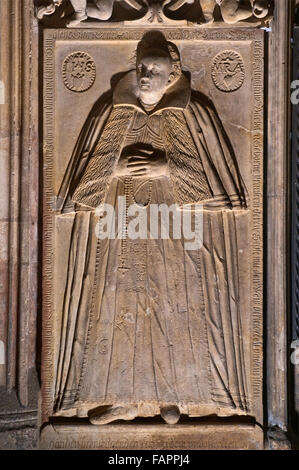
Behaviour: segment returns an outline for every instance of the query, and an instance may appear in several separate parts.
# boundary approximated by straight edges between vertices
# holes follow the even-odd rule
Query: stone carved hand
[[[133,147],[126,148],[121,155],[115,170],[115,176],[147,177],[151,178],[155,178],[168,175],[168,166],[165,152],[155,150],[149,146],[139,146],[141,147],[131,146]]]

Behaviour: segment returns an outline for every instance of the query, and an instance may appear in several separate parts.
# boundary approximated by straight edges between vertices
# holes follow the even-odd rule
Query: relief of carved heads
[[[269,0],[220,0],[219,4],[220,6],[221,12],[223,19],[226,23],[231,24],[249,19],[255,17],[260,19],[264,18],[268,15],[269,11]]]
[[[110,19],[113,13],[114,3],[120,0],[69,0],[69,2],[65,0],[45,0],[45,5],[39,5],[36,10],[36,16],[40,21],[44,16],[48,16],[54,14],[58,7],[62,6],[61,17],[68,17],[66,23],[66,27],[75,27],[88,18],[92,18],[97,20],[106,21]],[[141,1],[139,4],[137,0],[123,0],[125,4],[127,4],[130,9],[137,11],[143,10],[144,6]],[[68,6],[71,6],[73,11],[70,17],[69,15]]]
[[[214,22],[215,18],[216,7],[218,6],[220,10],[222,18],[225,23],[232,24],[242,21],[248,20],[254,17],[259,19],[263,19],[269,14],[271,1],[267,0],[199,0],[201,11],[201,18],[199,13],[198,18],[198,22],[202,21],[206,24]],[[176,0],[169,2],[168,11],[175,12],[180,9],[183,5],[190,4],[195,4],[195,0]]]
[[[172,23],[178,20],[186,20],[194,22],[207,24],[222,20],[228,24],[232,24],[242,21],[249,21],[253,18],[260,20],[265,19],[269,14],[273,2],[270,0],[200,0],[196,4],[196,0],[122,0],[128,11],[125,15],[126,22],[130,20],[140,24],[155,23]],[[45,0],[45,5],[38,6],[36,14],[38,19],[42,19],[46,15],[52,15],[58,7],[62,6],[61,17],[67,16],[66,27],[75,27],[88,18],[103,21],[109,21],[113,15],[117,21],[118,12],[116,8],[114,11],[114,3],[121,0],[69,0],[69,3],[65,0]],[[137,12],[141,14],[142,18],[137,19],[130,16],[132,12]],[[67,8],[71,5],[73,9],[73,13],[69,16],[70,12]],[[189,18],[191,13],[192,19]]]

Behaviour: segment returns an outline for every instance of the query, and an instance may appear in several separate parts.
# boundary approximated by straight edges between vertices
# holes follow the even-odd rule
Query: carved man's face
[[[170,57],[160,51],[155,50],[153,49],[142,57],[137,64],[137,78],[139,90],[139,95],[142,101],[147,104],[155,104],[161,99],[167,87],[173,80],[172,65]]]

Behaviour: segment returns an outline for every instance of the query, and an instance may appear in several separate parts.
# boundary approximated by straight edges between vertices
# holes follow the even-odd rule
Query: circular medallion
[[[62,66],[62,70],[63,80],[66,87],[70,90],[74,92],[82,92],[86,91],[91,88],[95,81],[96,75],[96,66],[94,61],[92,57],[87,53],[77,51],[79,52],[74,52],[68,55],[65,59]]]
[[[228,50],[222,52],[215,56],[212,63],[212,78],[215,85],[218,89],[224,92],[232,92],[238,90],[243,84],[245,77],[245,68],[243,59],[241,55],[234,51]]]

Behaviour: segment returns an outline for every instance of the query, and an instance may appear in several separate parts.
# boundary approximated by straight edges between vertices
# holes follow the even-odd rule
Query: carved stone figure
[[[198,19],[199,23],[203,19],[205,23],[211,23],[214,21],[215,7],[219,5],[224,23],[232,24],[253,18],[264,19],[269,15],[271,0],[200,0],[199,18],[201,14],[202,19]],[[193,4],[195,0],[124,0],[132,9],[139,12],[145,8],[145,12],[141,19],[137,20],[136,23],[172,23],[176,20],[171,20],[166,13],[175,12],[181,8],[184,4]],[[69,27],[75,27],[88,18],[98,19],[104,21],[110,19],[112,15],[114,2],[120,0],[69,0],[73,6],[74,12],[72,16],[67,19],[66,24]],[[50,15],[54,13],[56,9],[64,3],[64,0],[52,0],[48,4],[37,9],[37,16],[40,20],[44,15]],[[180,14],[178,19],[185,19],[185,14],[180,18]]]
[[[39,20],[43,18],[46,15],[52,15],[58,7],[62,4],[64,0],[51,0],[51,2],[46,4],[46,5],[39,6],[36,11],[36,15]]]
[[[210,23],[214,21],[214,12],[216,4],[221,4],[221,0],[201,0],[200,2],[200,6],[201,6],[204,19],[206,23]]]
[[[74,12],[71,17],[67,18],[66,25],[68,27],[72,27],[76,26],[88,18],[92,18],[104,21],[111,18],[113,11],[113,6],[116,0],[69,0],[73,8]],[[38,19],[42,19],[46,15],[50,15],[54,13],[56,9],[64,3],[64,0],[51,0],[50,4],[37,8],[37,15]],[[138,11],[142,9],[142,5],[135,0],[124,0],[129,6]]]
[[[88,417],[93,424],[104,424],[118,419],[131,420],[138,416],[162,416],[167,423],[175,424],[182,414],[193,416],[219,413],[223,415],[248,413],[249,407],[243,344],[243,330],[239,299],[240,235],[246,232],[247,209],[246,193],[233,150],[212,103],[199,93],[191,90],[189,74],[182,71],[179,52],[174,44],[166,41],[161,32],[146,33],[137,48],[136,69],[124,73],[113,89],[96,103],[79,137],[58,195],[58,217],[74,217],[69,255],[56,367],[55,410],[57,415],[69,414]],[[150,218],[152,205],[175,206],[187,217],[192,204],[200,204],[203,209],[203,244],[201,249],[186,251],[186,234],[181,231],[177,237],[170,229],[170,237],[152,237],[149,225],[143,226],[147,237],[132,239],[127,236],[130,219],[129,207]],[[121,227],[122,236],[96,237],[96,228],[102,215],[97,211],[103,202],[113,208],[116,216],[115,227]],[[119,206],[125,200],[125,209]]]
[[[87,5],[87,0],[70,0],[74,10],[74,14],[69,18],[67,22],[67,26],[70,27],[75,26],[89,17],[96,18],[102,20],[107,20],[112,16],[113,5],[115,0],[95,0],[90,4]]]
[[[226,23],[234,23],[248,19],[252,17],[260,18],[264,18],[268,15],[269,11],[268,4],[270,3],[266,0],[216,0],[219,5],[220,5],[222,17]]]
[[[231,24],[249,19],[253,17],[260,18],[265,18],[269,12],[269,0],[200,0],[200,4],[202,11],[203,17],[206,23],[212,23],[214,20],[214,13],[216,5],[219,5],[224,22]],[[170,11],[177,11],[184,3],[193,3],[193,0],[177,0],[168,7]]]

